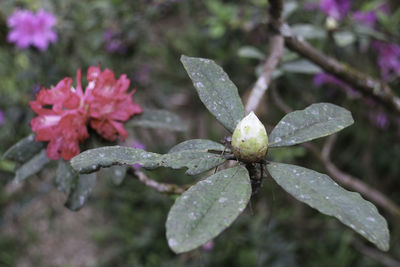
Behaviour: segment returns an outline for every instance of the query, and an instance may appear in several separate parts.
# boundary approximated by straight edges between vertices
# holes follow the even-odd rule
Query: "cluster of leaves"
[[[224,66],[240,89],[245,88],[255,80],[254,69],[260,70],[264,57],[268,0],[237,1],[233,3],[221,0],[204,1],[147,1],[127,3],[119,0],[101,0],[94,3],[82,1],[23,1],[5,0],[0,3],[0,25],[1,37],[0,61],[8,63],[0,66],[0,108],[6,112],[7,122],[0,129],[0,154],[10,145],[28,134],[31,116],[27,103],[34,97],[32,90],[38,82],[47,86],[72,73],[79,67],[83,68],[101,62],[105,66],[128,74],[132,77],[146,65],[150,66],[151,79],[132,79],[140,97],[141,91],[152,98],[142,98],[140,103],[176,110],[175,96],[186,96],[189,102],[183,102],[184,113],[196,122],[198,117],[208,118],[189,90],[182,90],[187,84],[177,56],[182,53],[214,58]],[[395,120],[391,120],[389,127],[382,129],[374,126],[369,114],[379,111],[379,106],[366,109],[363,102],[350,99],[333,85],[318,89],[311,84],[312,75],[322,70],[290,51],[286,51],[275,81],[284,100],[289,106],[299,109],[312,102],[327,101],[344,106],[351,110],[358,127],[351,127],[338,137],[332,156],[338,167],[364,179],[396,202],[400,199],[398,195],[400,166],[395,159],[399,156],[400,146]],[[359,48],[368,39],[379,34],[379,38],[391,38],[398,41],[398,1],[391,1],[394,15],[378,17],[385,29],[381,32],[363,32],[350,20],[343,22],[337,32],[329,33],[323,28],[325,16],[320,12],[307,12],[302,8],[307,1],[285,1],[284,18],[291,26],[293,32],[311,42],[325,53],[333,55],[366,72],[379,75],[375,55],[371,53],[360,54]],[[292,205],[292,199],[271,191],[275,198],[266,204],[266,210],[285,203],[285,209],[278,209],[282,213],[289,214],[278,222],[284,233],[291,232],[290,241],[298,240],[296,255],[305,264],[327,265],[335,252],[335,262],[344,266],[355,265],[364,259],[349,245],[352,241],[351,234],[336,224],[331,228],[333,221],[299,205]],[[61,39],[45,53],[38,53],[33,49],[22,51],[16,50],[4,40],[7,32],[5,18],[17,7],[36,9],[40,6],[57,14],[59,22],[57,28]],[[230,255],[233,263],[243,262],[242,253],[247,250],[252,253],[249,249],[253,244],[247,239],[249,234],[238,224],[218,239],[225,246],[224,255]],[[300,146],[288,148],[271,149],[268,157],[275,161],[295,162],[321,169],[315,159]],[[125,53],[105,53],[103,35],[105,28],[117,30],[119,38],[130,47]],[[135,204],[122,200],[110,207],[110,217],[124,217],[123,210],[133,207],[135,214],[141,214],[150,220],[155,219],[141,203]],[[118,225],[124,237],[120,244],[126,244],[124,251],[128,255],[130,245],[135,242],[140,247],[140,235],[149,231],[131,233],[127,230],[131,225]],[[275,122],[282,116],[269,97],[267,116],[264,109],[260,113],[267,122]],[[14,162],[0,160],[0,177],[11,179]],[[116,176],[126,167],[114,166],[103,170],[118,184],[124,176]],[[353,8],[369,10],[371,6],[386,2],[379,1],[353,1]],[[217,125],[208,120],[210,126],[205,134],[216,141],[222,134]],[[155,151],[163,150],[166,144],[171,145],[170,140],[162,144],[146,142]],[[201,123],[191,128],[189,135],[201,133]],[[324,246],[317,245],[316,230],[324,240]],[[122,187],[108,188],[114,195],[118,195]],[[396,239],[396,224],[392,223],[392,238]],[[143,188],[130,181],[130,188]],[[209,257],[217,258],[218,248]],[[262,190],[275,188],[270,184]],[[170,179],[182,176],[179,172]],[[35,193],[24,189],[25,194]],[[235,248],[231,240],[237,240]],[[101,197],[96,203],[105,200]],[[303,209],[299,216],[298,208]],[[291,216],[298,216],[292,221]],[[393,83],[395,89],[398,81]],[[278,217],[275,210],[274,217]],[[334,34],[334,43],[331,38]]]
[[[185,252],[201,246],[216,236],[231,224],[246,207],[252,195],[251,178],[248,171],[242,163],[237,166],[223,170],[202,180],[181,195],[170,210],[166,225],[168,243],[171,249],[177,253]],[[360,234],[383,250],[389,250],[389,234],[386,221],[378,212],[374,205],[364,199],[357,193],[350,192],[342,188],[326,175],[298,166],[273,162],[267,162],[266,166],[272,178],[284,189],[294,197],[325,214],[333,216]],[[137,163],[148,169],[160,167],[187,168],[187,174],[193,175],[205,172],[225,162],[228,158],[222,145],[209,140],[188,140],[172,148],[168,154],[161,155],[133,148],[119,147],[106,147],[85,151],[71,160],[72,168],[81,173],[92,173],[100,168],[115,165],[129,165]],[[183,57],[181,59],[203,103],[222,125],[232,133],[236,125],[244,116],[244,109],[235,86],[224,71],[210,59]],[[304,110],[289,113],[279,122],[270,135],[271,142],[270,147],[290,146],[328,135],[336,132],[354,123],[351,114],[343,108],[326,103],[312,105]]]

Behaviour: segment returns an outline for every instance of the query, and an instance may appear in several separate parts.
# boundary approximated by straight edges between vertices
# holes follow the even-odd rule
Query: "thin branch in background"
[[[366,256],[371,258],[378,262],[384,266],[391,267],[398,267],[400,266],[400,262],[392,258],[386,253],[384,253],[374,248],[370,247],[367,246],[360,242],[356,240],[355,239],[352,243],[353,247],[358,251]]]
[[[303,143],[302,146],[306,148],[310,152],[322,163],[328,173],[335,181],[351,190],[356,191],[360,193],[365,197],[379,206],[384,209],[391,214],[398,220],[400,217],[400,207],[380,192],[361,181],[360,179],[340,170],[331,160],[330,157],[334,141],[335,141],[336,135],[331,135],[328,139],[323,148],[322,151],[314,145],[310,143]],[[274,102],[283,112],[288,113],[292,111],[292,109],[286,105],[275,88],[272,88],[272,95]]]
[[[375,189],[370,187],[369,186],[353,176],[342,171],[331,161],[330,156],[334,142],[336,141],[336,135],[331,135],[328,139],[323,148],[321,154],[321,159],[327,170],[329,174],[342,184],[348,187],[353,189],[367,197],[378,205],[384,208],[392,214],[398,218],[400,217],[400,208],[393,202],[381,193]]]
[[[132,168],[128,168],[128,173],[132,175],[133,177],[141,182],[145,185],[149,187],[154,189],[160,193],[173,194],[181,194],[187,190],[190,186],[190,185],[181,186],[174,184],[165,183],[161,183],[150,178],[144,173],[142,171],[136,170]]]
[[[267,90],[270,83],[274,71],[278,65],[280,60],[284,53],[284,40],[281,34],[277,31],[275,29],[279,28],[282,23],[281,17],[283,2],[278,0],[270,0],[270,4],[269,13],[270,14],[269,25],[270,32],[269,47],[270,52],[268,57],[263,67],[262,73],[257,80],[255,84],[251,90],[248,100],[245,106],[246,114],[256,110],[263,96]]]
[[[288,30],[285,30],[285,45],[291,50],[301,55],[320,67],[327,72],[332,74],[346,82],[362,93],[366,96],[370,96],[390,109],[400,113],[400,99],[387,84],[359,71],[344,63],[340,62],[335,59],[325,55],[313,47],[308,42],[299,39],[291,34],[287,26],[283,28]]]

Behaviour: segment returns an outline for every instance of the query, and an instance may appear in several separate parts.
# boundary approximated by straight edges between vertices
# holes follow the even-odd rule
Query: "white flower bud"
[[[337,30],[339,25],[338,26],[338,22],[335,18],[331,17],[328,17],[325,22],[325,26],[328,31],[335,31]]]
[[[248,163],[256,162],[262,159],[266,154],[268,147],[268,138],[265,127],[253,112],[251,112],[237,124],[232,136],[232,147],[234,155],[241,161]]]

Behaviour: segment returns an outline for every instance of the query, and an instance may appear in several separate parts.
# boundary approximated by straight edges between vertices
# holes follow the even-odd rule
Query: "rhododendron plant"
[[[54,87],[48,90],[44,88],[37,94],[35,101],[31,101],[30,105],[34,112],[39,115],[31,121],[32,130],[36,133],[36,141],[48,141],[47,154],[50,159],[57,159],[61,157],[66,160],[68,160],[80,153],[79,143],[83,141],[89,137],[87,126],[88,125],[94,129],[104,138],[110,141],[115,141],[118,137],[125,138],[129,135],[124,127],[123,122],[129,119],[132,115],[141,113],[141,107],[132,101],[132,95],[135,91],[128,92],[130,82],[126,75],[122,75],[117,81],[112,70],[106,69],[101,73],[100,67],[93,66],[89,68],[87,75],[88,85],[83,93],[81,82],[81,70],[77,71],[77,85],[75,89],[72,85],[73,82],[71,78],[65,78]]]

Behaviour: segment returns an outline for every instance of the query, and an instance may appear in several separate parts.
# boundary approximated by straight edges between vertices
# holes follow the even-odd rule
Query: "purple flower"
[[[342,19],[346,16],[349,11],[351,7],[351,0],[321,0],[319,3],[319,9],[323,12],[328,16],[338,20]]]
[[[142,65],[139,70],[134,73],[134,80],[139,83],[142,84],[148,84],[150,80],[150,74],[151,70],[150,65],[145,63],[145,64]]]
[[[122,39],[119,38],[119,34],[111,29],[107,29],[104,33],[103,35],[103,39],[105,43],[105,48],[108,52],[113,53],[119,53],[123,54],[126,53],[127,47]]]
[[[377,51],[378,57],[378,64],[381,70],[381,75],[384,80],[389,80],[398,76],[400,76],[400,46],[395,44],[387,43],[380,41],[374,41],[371,46]]]
[[[326,84],[331,85],[337,86],[345,91],[349,98],[354,98],[359,96],[359,93],[350,86],[344,82],[332,75],[324,73],[319,73],[314,76],[313,80],[313,84],[316,86],[321,86]]]
[[[4,125],[5,123],[5,118],[4,114],[0,109],[0,126]]]
[[[213,250],[214,246],[214,242],[215,241],[211,240],[209,241],[202,246],[203,251],[207,252],[211,252]]]
[[[389,126],[389,121],[388,117],[386,113],[382,111],[378,111],[376,112],[370,113],[369,117],[372,122],[373,123],[379,128],[383,130],[386,130]]]
[[[353,14],[353,18],[354,20],[371,28],[374,28],[377,21],[377,14],[373,11],[365,11],[367,12],[359,11],[355,11]]]
[[[57,21],[56,17],[54,15],[43,10],[39,10],[36,14],[29,10],[15,10],[12,15],[8,16],[7,23],[11,30],[8,34],[7,38],[8,42],[14,42],[18,48],[23,49],[27,48],[30,45],[34,46],[42,51],[47,50],[49,43],[53,43],[57,40],[57,36],[56,32],[52,29],[55,25]]]

